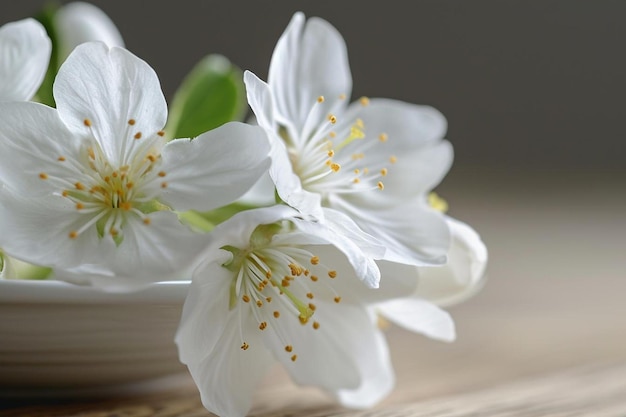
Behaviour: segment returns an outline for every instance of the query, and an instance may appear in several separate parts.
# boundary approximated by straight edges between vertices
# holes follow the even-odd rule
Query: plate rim
[[[118,290],[112,291],[97,287],[77,284],[56,280],[18,280],[0,279],[0,304],[20,304],[24,303],[47,304],[53,303],[80,304],[151,304],[155,303],[168,304],[183,304],[190,284],[189,280],[155,282],[124,292]]]

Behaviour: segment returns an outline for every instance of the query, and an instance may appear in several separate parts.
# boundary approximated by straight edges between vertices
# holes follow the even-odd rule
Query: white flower
[[[278,359],[297,383],[317,386],[336,396],[345,406],[364,407],[377,402],[391,390],[394,380],[384,337],[378,329],[367,303],[396,297],[414,288],[392,280],[381,290],[368,289],[361,281],[370,282],[377,270],[367,256],[362,255],[352,239],[343,238],[324,225],[299,219],[297,211],[285,205],[241,212],[214,229],[212,247],[207,251],[206,260],[195,272],[176,339],[181,361],[187,365],[201,393],[203,403],[210,411],[222,416],[242,416],[249,410],[253,390],[273,362]]]
[[[43,80],[47,69],[51,51],[51,43],[42,25],[33,19],[29,19],[8,23],[0,27],[0,102],[7,101],[28,101],[34,96]]]
[[[63,269],[72,269],[80,266],[119,278],[154,281],[181,277],[201,247],[203,238],[178,222],[176,211],[196,210],[207,211],[226,204],[241,196],[269,166],[269,145],[261,128],[232,122],[192,140],[178,139],[166,144],[162,128],[166,122],[167,108],[156,74],[145,62],[123,49],[94,42],[78,46],[60,69],[54,87],[57,109],[34,103],[14,103],[0,106],[0,181],[7,185],[0,195],[0,242],[6,253],[32,263]]]
[[[272,145],[272,165],[270,173],[282,200],[302,213],[321,220],[335,215],[328,208],[348,214],[362,230],[377,238],[388,249],[384,259],[416,265],[443,264],[449,243],[449,232],[442,215],[430,208],[426,202],[426,195],[443,177],[451,165],[452,151],[450,144],[442,139],[446,130],[446,120],[436,109],[385,99],[361,99],[350,105],[347,100],[351,93],[352,83],[345,44],[340,34],[323,19],[313,18],[306,22],[302,13],[296,13],[277,45],[272,57],[267,84],[248,71],[245,75],[248,99],[260,125],[268,131]]]
[[[102,41],[110,47],[116,46],[121,47],[125,47],[123,39],[117,28],[111,19],[99,8],[89,3],[81,2],[73,2],[60,7],[55,13],[54,17],[55,29],[58,40],[60,62],[64,61],[74,48],[83,43],[91,41]]]
[[[415,295],[433,302],[440,306],[450,306],[463,301],[472,296],[481,289],[485,282],[486,277],[485,272],[488,259],[488,251],[477,232],[468,225],[450,217],[446,217],[446,221],[451,230],[452,242],[448,254],[448,261],[446,265],[439,267],[418,267],[416,270],[419,284]]]
[[[390,280],[401,280],[407,287],[404,296],[373,304],[376,312],[394,323],[411,331],[444,341],[452,341],[455,337],[454,326],[447,313],[436,306],[446,307],[460,302],[474,295],[484,284],[487,255],[487,249],[476,232],[466,224],[447,216],[446,220],[452,232],[452,244],[448,254],[448,264],[437,267],[416,267],[388,262],[378,262],[383,278],[381,287],[384,291],[384,284]]]

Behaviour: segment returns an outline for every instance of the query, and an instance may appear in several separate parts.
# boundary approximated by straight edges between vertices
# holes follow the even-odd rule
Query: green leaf
[[[171,138],[193,138],[206,131],[216,128],[229,121],[242,120],[247,110],[245,92],[241,70],[235,66],[226,58],[220,55],[209,55],[202,59],[185,78],[175,95],[170,110],[170,114],[166,130]]]
[[[59,7],[58,2],[49,2],[44,7],[35,17],[44,27],[47,32],[52,44],[52,50],[49,65],[43,81],[36,95],[35,99],[41,103],[54,107],[55,107],[55,102],[53,96],[53,83],[60,65],[58,57],[58,42],[54,25],[54,16]]]

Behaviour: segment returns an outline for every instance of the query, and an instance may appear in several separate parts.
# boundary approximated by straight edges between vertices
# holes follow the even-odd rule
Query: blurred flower
[[[485,272],[488,259],[488,251],[477,232],[468,225],[450,217],[446,217],[446,221],[451,230],[452,240],[450,249],[448,253],[448,263],[440,267],[417,267],[415,271],[419,282],[415,296],[426,299],[440,306],[448,306],[456,304],[465,300],[473,295],[481,289],[485,282],[486,277]]]
[[[63,62],[70,54],[75,47],[83,43],[91,41],[102,41],[110,47],[116,46],[125,47],[122,36],[113,22],[103,11],[94,5],[84,2],[72,2],[61,7],[54,13],[54,27],[59,45],[59,62]]]
[[[181,361],[187,365],[201,393],[203,403],[210,411],[222,416],[243,416],[250,407],[253,390],[275,360],[280,361],[297,383],[318,386],[333,395],[346,406],[363,407],[370,406],[388,394],[394,383],[387,345],[368,304],[400,296],[414,290],[415,282],[391,279],[382,291],[369,289],[359,281],[371,281],[365,276],[377,270],[367,257],[362,256],[351,240],[338,236],[324,224],[309,222],[300,218],[298,212],[284,205],[241,212],[214,229],[211,247],[206,253],[204,262],[195,272],[176,339]],[[450,327],[446,313],[440,332],[433,328],[431,334],[449,339]]]
[[[260,126],[266,129],[272,143],[272,165],[270,172],[280,199],[304,214],[322,220],[335,215],[331,208],[349,215],[361,229],[378,239],[387,249],[384,259],[416,265],[444,264],[450,236],[443,216],[428,206],[426,195],[444,176],[452,161],[452,146],[442,139],[446,130],[446,119],[435,109],[392,100],[363,98],[352,104],[346,102],[351,93],[352,83],[345,44],[340,34],[326,21],[314,17],[306,22],[303,13],[296,13],[278,42],[272,57],[267,84],[248,71],[245,75],[248,99]]]
[[[51,43],[42,25],[33,19],[29,19],[8,23],[0,27],[0,102],[11,101],[28,101],[34,96],[42,82],[48,66],[51,50]]]
[[[146,63],[122,48],[109,48],[99,41],[78,46],[60,69],[54,87],[57,109],[34,103],[14,103],[0,106],[0,180],[7,186],[0,194],[0,228],[3,249],[11,255],[26,261],[59,269],[81,267],[120,279],[155,281],[180,278],[201,249],[200,237],[179,222],[176,211],[195,209],[205,211],[227,204],[242,195],[267,168],[269,147],[262,129],[232,122],[192,140],[180,139],[165,144],[163,128],[167,115],[167,107],[156,74]]]

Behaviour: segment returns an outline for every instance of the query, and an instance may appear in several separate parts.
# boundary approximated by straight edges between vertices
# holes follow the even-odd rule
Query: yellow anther
[[[274,310],[273,315],[275,318],[279,318],[280,317],[280,313],[279,311],[275,311]]]
[[[161,137],[163,137],[165,134],[165,132],[161,130],[157,132],[157,135]]]
[[[364,129],[364,123],[362,119],[358,118],[355,123],[355,126],[361,129]]]
[[[83,184],[79,182],[76,182],[75,184],[75,188],[79,190],[84,190],[85,188]]]
[[[62,156],[59,156],[58,159],[58,161],[62,162],[66,161],[66,158]]]
[[[386,142],[388,139],[388,135],[385,133],[381,133],[379,136],[379,140],[382,142]]]
[[[359,101],[362,106],[366,106],[369,105],[370,100],[368,99],[370,98],[363,96],[365,97],[361,97]]]
[[[143,220],[143,222],[145,225],[149,225],[151,223],[151,219],[147,217],[146,216]]]
[[[293,347],[290,345],[286,345],[285,347],[285,351],[287,352],[291,352],[293,351]]]
[[[380,173],[382,176],[386,176],[388,174],[388,170],[386,168],[382,168],[380,172]]]
[[[331,163],[330,168],[332,171],[337,172],[341,169],[341,166],[339,164],[335,163]]]
[[[128,189],[132,189],[134,187],[134,183],[130,182],[129,181],[126,185],[127,190]]]
[[[266,302],[271,303],[272,299],[271,297],[266,297]]]
[[[111,236],[116,237],[119,233],[116,229],[112,227],[110,230],[110,232]]]
[[[70,193],[66,190],[65,189],[62,193],[62,194],[63,197],[67,197],[69,194]]]
[[[337,274],[338,273],[334,270],[330,270],[329,272],[328,270],[328,276],[333,279],[336,278]]]
[[[250,347],[249,346],[245,341],[241,346],[241,349],[245,351],[246,350]]]
[[[307,324],[309,319],[310,318],[305,315],[300,315],[299,318],[300,323],[303,325]]]
[[[316,282],[318,281],[318,277],[315,275],[311,275],[310,277],[311,281]]]
[[[319,329],[320,325],[317,321],[314,321],[312,325],[312,326],[315,330]]]
[[[166,172],[162,171],[161,170],[158,174],[159,177],[164,177],[166,176]]]
[[[85,119],[84,120],[84,125],[88,127],[91,127],[92,125],[91,120],[87,118]]]
[[[367,167],[363,169],[363,174],[367,175],[369,172],[369,167],[368,169]]]
[[[301,276],[304,270],[300,265],[295,265],[297,264],[290,263],[288,266],[290,269],[291,274],[294,276]]]
[[[332,131],[329,133],[329,135],[331,138],[335,138],[336,136],[336,132]]]
[[[84,204],[79,202],[76,205],[76,209],[79,210],[84,209]]]
[[[360,172],[360,171],[358,168],[354,170],[354,172],[357,176]]]
[[[312,299],[314,298],[314,294],[309,292],[309,293],[306,294],[307,298]]]
[[[447,201],[442,198],[432,191],[428,196],[428,204],[434,209],[443,213],[447,212],[448,208],[448,204]]]
[[[333,157],[335,153],[334,150],[332,150],[332,149],[328,151],[327,154],[329,158],[332,158]]]
[[[111,174],[113,178],[117,178],[119,175],[120,174],[116,171],[115,171]]]
[[[123,202],[119,204],[119,208],[125,211],[130,211],[132,208],[132,204],[129,202]]]
[[[259,324],[259,329],[262,330],[266,329],[267,327],[267,323],[264,321]]]
[[[90,159],[95,160],[95,154],[93,148],[89,147],[87,150],[88,155]]]
[[[282,287],[288,287],[290,284],[288,279],[283,279],[281,283]]]
[[[325,99],[323,98],[325,97],[320,95],[317,99],[318,104],[319,103],[323,103]]]
[[[69,234],[69,238],[74,239],[78,237],[78,233],[75,231],[71,231]]]
[[[135,139],[140,139],[142,137],[142,133],[141,132],[137,132],[134,136]]]
[[[316,305],[312,303],[309,303],[308,306],[312,311],[315,311],[316,309]]]
[[[151,154],[150,154],[148,155],[147,156],[148,160],[152,161],[150,162],[155,162],[157,158],[155,155]]]
[[[397,161],[397,157],[395,156],[391,156],[389,159],[392,164],[395,164]]]
[[[162,182],[161,184],[161,188],[167,188],[168,184],[167,182]]]
[[[342,93],[342,94],[339,95],[339,99],[342,100],[346,99],[346,95]]]
[[[105,182],[108,183],[110,182],[110,178],[109,176],[105,176],[104,179]]]
[[[45,173],[40,173],[39,176],[39,178],[43,180],[47,180],[48,179],[48,175]]]
[[[329,120],[331,124],[335,124],[337,121],[337,117],[332,114],[331,113],[328,117],[328,121]]]
[[[358,184],[356,183],[360,183],[360,179],[358,178],[354,178],[353,181],[353,183]]]
[[[133,124],[134,126],[136,122],[135,119],[129,119],[128,122],[128,124],[132,126]]]
[[[295,354],[291,356],[292,363],[293,361],[294,363],[297,359],[297,354],[296,356]]]
[[[377,184],[377,187],[381,190],[385,189],[384,188],[384,186],[383,182],[379,181]]]
[[[243,302],[248,303],[250,301],[250,297],[246,294],[245,293],[242,297],[242,301],[245,301]]]
[[[334,302],[336,303],[340,303],[341,299],[341,297],[337,296],[335,297],[334,298]]]

